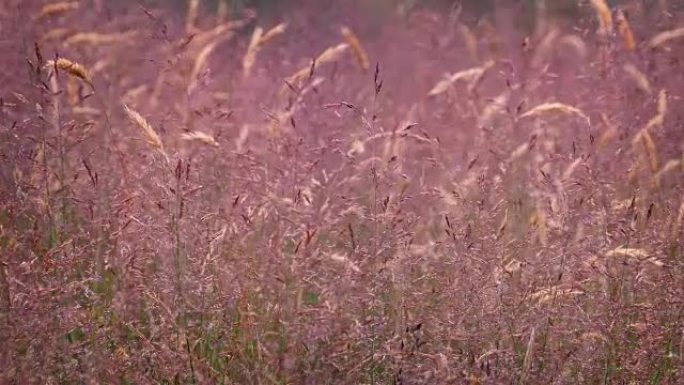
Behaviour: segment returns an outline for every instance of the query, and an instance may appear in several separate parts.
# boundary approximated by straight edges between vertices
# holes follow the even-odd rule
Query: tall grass
[[[359,2],[335,2],[326,7],[308,1],[267,17],[203,1],[188,1],[183,12],[145,2],[125,8],[102,1],[62,2],[0,0],[0,31],[4,48],[0,113],[0,339],[0,383],[245,384],[442,384],[677,384],[684,381],[684,288],[683,221],[684,135],[681,130],[684,16],[674,3],[647,10],[640,1],[624,2],[619,9],[604,1],[583,2],[572,11],[581,17],[566,20],[540,5],[523,10],[512,7],[477,15],[467,3],[438,11],[406,2],[382,4],[384,25]],[[535,29],[517,30],[517,18],[535,14]]]

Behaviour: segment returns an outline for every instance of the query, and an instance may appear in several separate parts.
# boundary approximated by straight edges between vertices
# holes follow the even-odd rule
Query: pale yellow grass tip
[[[362,69],[366,70],[370,67],[370,63],[366,52],[360,42],[358,38],[349,27],[343,26],[340,31],[347,44],[351,47],[353,53],[359,65]]]
[[[188,94],[192,93],[197,87],[199,83],[200,74],[212,52],[215,50],[218,45],[228,39],[230,37],[224,37],[214,41],[204,46],[197,56],[194,62],[191,72],[188,84],[187,91]]]
[[[586,293],[584,291],[570,288],[564,288],[557,286],[552,286],[554,287],[544,288],[531,294],[529,298],[538,305],[542,305],[549,302],[553,300],[559,300],[566,297],[573,296],[582,295]]]
[[[287,29],[287,23],[280,23],[266,32],[259,40],[259,46],[262,46],[277,37],[285,33]]]
[[[574,115],[580,117],[586,121],[589,126],[590,124],[590,119],[583,111],[578,108],[565,104],[557,102],[551,102],[549,103],[545,103],[537,106],[519,116],[520,119],[542,115],[548,113],[552,113],[557,112],[564,113],[570,115]]]
[[[210,135],[203,132],[197,131],[189,132],[181,135],[181,139],[189,141],[195,141],[211,146],[218,147],[219,145],[213,136]]]
[[[645,74],[640,71],[632,64],[627,63],[623,67],[624,71],[633,79],[639,89],[647,94],[651,94],[651,86],[650,82]]]
[[[591,4],[596,12],[599,22],[600,26],[600,32],[604,33],[608,33],[612,32],[613,24],[612,18],[612,14],[610,9],[604,0],[590,0]]]
[[[642,128],[633,140],[633,143],[636,143],[643,138],[639,136],[645,131],[649,131],[663,126],[664,125],[668,107],[668,94],[666,89],[662,89],[659,93],[657,101],[656,111],[656,115],[652,118],[649,121],[644,128]]]
[[[65,40],[64,43],[66,46],[77,45],[91,45],[95,46],[103,44],[109,44],[129,41],[135,37],[138,33],[137,31],[129,31],[127,32],[106,34],[91,32],[76,33]]]
[[[490,60],[480,66],[460,71],[448,76],[443,80],[439,82],[428,92],[428,96],[432,97],[443,93],[450,89],[454,83],[460,80],[468,82],[468,90],[471,92],[489,70],[494,67],[496,61]]]
[[[301,69],[286,79],[286,81],[289,85],[299,87],[302,81],[308,77],[312,73],[311,71],[324,64],[336,61],[349,49],[349,45],[345,43],[343,43],[329,47],[316,57],[311,65]],[[288,86],[286,85],[281,88],[280,93],[281,96],[287,92]]]
[[[168,161],[168,157],[164,150],[163,144],[160,137],[145,118],[140,114],[136,111],[131,109],[125,104],[123,104],[124,111],[125,111],[129,119],[136,124],[141,131],[146,142],[154,149],[160,152]]]
[[[77,9],[81,4],[77,1],[64,1],[62,2],[50,3],[43,6],[36,16],[35,15],[34,20],[38,21],[46,17],[47,17],[67,12],[71,10]]]
[[[256,56],[261,47],[286,31],[287,24],[281,23],[265,33],[261,27],[256,27],[253,33],[248,47],[244,57],[243,58],[243,75],[247,78],[250,74],[253,66],[256,60]]]
[[[617,257],[624,256],[622,257],[642,258],[646,258],[650,255],[646,250],[637,248],[631,248],[621,246],[606,252],[605,257]]]
[[[642,130],[634,139],[640,140],[644,147],[644,150],[647,156],[652,173],[656,173],[659,167],[658,153],[656,145],[653,139],[648,130]],[[636,141],[632,144],[636,145]]]
[[[58,58],[56,61],[52,60],[46,62],[45,66],[48,70],[52,69],[53,70],[55,69],[64,71],[69,74],[83,80],[92,86],[92,83],[88,72],[84,66],[76,62],[63,58]]]
[[[684,26],[676,29],[665,31],[658,34],[649,41],[649,45],[651,48],[655,48],[671,40],[684,37]]]

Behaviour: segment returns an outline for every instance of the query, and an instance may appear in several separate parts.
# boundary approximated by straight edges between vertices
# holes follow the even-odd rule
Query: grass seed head
[[[188,141],[197,141],[207,145],[215,147],[219,147],[219,145],[216,141],[213,136],[207,134],[199,131],[192,131],[194,132],[185,133],[181,135],[181,139]]]
[[[200,74],[206,63],[208,59],[211,54],[220,43],[224,42],[228,38],[221,38],[206,45],[200,52],[195,59],[188,83],[187,92],[189,94],[193,92],[199,84],[199,80]]]
[[[44,5],[39,12],[33,19],[37,21],[47,17],[56,15],[80,8],[80,3],[77,1],[64,1],[62,2],[52,3]]]
[[[370,66],[370,63],[366,52],[357,37],[349,27],[343,26],[340,31],[346,42],[350,46],[355,57],[359,65],[363,70],[367,70]]]
[[[649,42],[649,48],[655,48],[671,40],[680,38],[684,38],[684,27],[679,28],[662,32],[653,37]]]
[[[129,41],[139,34],[137,31],[129,31],[129,32],[106,34],[91,32],[78,33],[69,37],[64,42],[65,46],[82,45],[88,45],[97,46],[105,44],[121,43],[124,42]]]
[[[619,257],[621,256],[641,259],[646,258],[650,255],[646,250],[642,249],[634,248],[629,248],[620,246],[605,253],[605,257]]]
[[[613,28],[613,23],[611,10],[604,0],[590,0],[591,4],[595,11],[600,25],[599,31],[603,34],[608,34],[612,32]]]
[[[291,85],[297,87],[301,86],[302,81],[310,75],[312,70],[328,63],[336,61],[349,49],[349,45],[345,43],[342,43],[335,46],[329,47],[320,54],[316,58],[311,65],[301,69],[286,79],[286,82]],[[286,84],[281,88],[280,93],[281,96],[285,95],[289,90],[289,86]]]
[[[490,69],[494,66],[495,62],[491,60],[481,66],[468,69],[457,72],[447,77],[438,83],[428,92],[428,96],[433,97],[441,94],[449,90],[454,83],[460,80],[465,81],[469,83],[469,89],[472,90]]]
[[[618,9],[616,23],[619,35],[621,36],[623,43],[625,47],[628,51],[635,51],[636,45],[635,38],[625,13],[622,9]]]
[[[253,32],[249,45],[245,54],[242,61],[243,67],[243,76],[248,77],[254,64],[256,59],[256,55],[260,44],[259,45],[263,32],[263,28],[259,27],[256,27]]]
[[[623,66],[623,70],[628,74],[631,79],[633,79],[639,89],[647,94],[651,94],[651,85],[649,80],[645,74],[640,71],[633,64],[627,63]]]
[[[265,33],[262,27],[257,27],[255,28],[243,60],[243,75],[247,78],[250,74],[253,66],[256,60],[256,56],[258,52],[264,45],[285,32],[287,27],[287,23],[281,23]]]
[[[545,103],[537,106],[519,116],[519,119],[530,117],[534,117],[545,114],[550,113],[558,112],[570,115],[574,115],[579,117],[583,119],[590,125],[590,119],[583,111],[578,108],[566,104],[555,102]]]
[[[154,149],[160,152],[165,155],[164,147],[160,137],[157,133],[149,123],[141,114],[136,111],[131,109],[125,104],[123,106],[124,110],[128,117],[141,131],[146,142]]]
[[[650,168],[653,173],[657,173],[659,166],[658,153],[656,145],[651,135],[648,130],[644,130],[641,135],[641,141],[648,159]]]
[[[260,47],[268,43],[277,37],[285,33],[287,29],[287,23],[280,23],[266,32],[261,37],[258,42]]]
[[[78,63],[65,58],[58,58],[56,61],[52,60],[47,61],[45,65],[47,70],[55,70],[53,69],[61,70],[71,75],[83,80],[92,86],[92,83],[88,72],[84,66]]]

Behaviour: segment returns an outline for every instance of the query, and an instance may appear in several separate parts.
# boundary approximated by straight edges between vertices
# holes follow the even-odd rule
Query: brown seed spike
[[[616,22],[618,31],[623,41],[625,48],[629,51],[634,51],[636,47],[635,39],[632,31],[629,24],[628,20],[624,11],[618,8],[617,14],[617,18]]]
[[[64,58],[58,58],[56,61],[52,60],[48,61],[45,65],[47,69],[57,70],[61,70],[66,72],[71,75],[81,79],[88,83],[92,87],[92,83],[89,75],[85,67],[80,64]]]
[[[604,0],[591,0],[591,4],[595,11],[599,20],[600,26],[600,32],[606,34],[612,33],[613,24],[612,15],[610,9]]]

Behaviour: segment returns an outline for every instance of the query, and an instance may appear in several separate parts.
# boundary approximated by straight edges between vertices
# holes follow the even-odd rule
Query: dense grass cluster
[[[128,6],[97,0],[59,2],[0,0],[1,71],[0,111],[0,384],[684,384],[684,12],[673,2],[626,1],[612,9],[602,0],[578,1],[569,20],[538,4],[504,7],[476,16],[466,7],[430,9],[400,2],[346,1],[302,1],[266,15],[218,2],[190,0],[182,11],[142,1]],[[519,26],[522,20],[534,19],[527,31]]]

